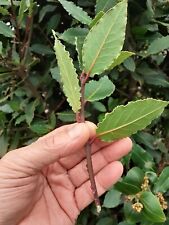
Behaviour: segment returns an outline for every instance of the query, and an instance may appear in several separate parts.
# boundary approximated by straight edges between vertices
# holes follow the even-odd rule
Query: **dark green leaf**
[[[142,192],[141,196],[140,197],[140,201],[143,205],[143,208],[142,213],[147,219],[149,221],[157,223],[160,222],[165,222],[166,218],[160,205],[159,201],[155,195],[154,196],[152,192],[145,191],[147,192]]]
[[[148,170],[153,170],[155,165],[153,161],[153,157],[140,146],[136,144],[134,144],[133,147],[131,158],[135,164],[136,165],[143,169]]]
[[[53,12],[56,8],[56,6],[52,5],[46,5],[43,7],[42,8],[39,14],[39,22],[41,22],[47,13],[49,13]]]
[[[118,191],[113,188],[111,190],[106,193],[104,200],[103,206],[107,208],[113,208],[119,205],[121,201],[121,192]]]
[[[164,168],[159,177],[158,178],[158,179],[154,186],[154,192],[160,192],[164,193],[169,190],[169,167],[165,167],[167,168]]]
[[[158,39],[155,39],[150,45],[147,51],[147,55],[154,54],[156,54],[164,50],[169,48],[169,34],[168,36],[162,37]]]

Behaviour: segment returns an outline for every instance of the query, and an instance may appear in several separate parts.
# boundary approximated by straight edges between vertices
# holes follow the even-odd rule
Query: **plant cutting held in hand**
[[[131,56],[133,53],[122,50],[125,37],[125,33],[127,17],[127,0],[123,0],[105,14],[103,12],[101,16],[96,16],[92,22],[86,14],[81,14],[82,18],[78,19],[83,22],[84,17],[88,17],[85,20],[91,29],[87,35],[83,43],[76,38],[76,46],[78,53],[79,64],[82,69],[81,75],[79,77],[71,59],[69,53],[58,39],[55,32],[53,31],[55,38],[55,43],[54,47],[58,64],[60,71],[61,81],[63,86],[63,90],[72,109],[76,115],[77,122],[85,122],[85,102],[92,102],[100,100],[112,94],[115,88],[114,84],[109,80],[108,76],[102,76],[98,81],[90,79],[97,75],[101,74],[106,70],[110,70],[121,63],[127,58]],[[163,111],[168,102],[152,99],[145,99],[131,102],[124,106],[118,106],[111,112],[106,114],[104,119],[98,125],[96,133],[97,133],[96,137],[104,141],[110,141],[115,140],[129,136],[144,128],[151,123],[151,121],[159,116]],[[87,164],[88,171],[91,183],[91,187],[98,213],[100,212],[101,208],[97,192],[97,189],[94,178],[91,156],[91,147],[92,141],[89,140],[85,147],[86,150]],[[75,7],[72,3],[64,0],[60,0],[60,2],[66,10],[66,1],[71,7]],[[76,20],[79,17],[76,14]]]

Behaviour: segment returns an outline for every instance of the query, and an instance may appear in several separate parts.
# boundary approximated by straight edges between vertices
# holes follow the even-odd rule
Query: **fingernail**
[[[75,139],[79,137],[81,132],[80,129],[80,124],[75,124],[74,126],[70,128],[68,132],[69,136],[73,139]]]

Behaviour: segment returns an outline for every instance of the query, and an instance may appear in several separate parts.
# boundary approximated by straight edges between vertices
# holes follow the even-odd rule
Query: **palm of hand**
[[[31,225],[36,223],[36,225],[74,225],[80,211],[93,201],[93,196],[90,187],[86,165],[84,150],[85,149],[77,150],[77,153],[59,159],[54,163],[40,171],[35,169],[32,170],[32,165],[26,158],[18,157],[19,158],[17,163],[13,163],[14,157],[19,156],[16,150],[11,152],[11,154],[1,161],[0,180],[0,190],[1,202],[4,202],[3,207],[0,207],[0,211],[6,219],[5,225]],[[95,177],[99,195],[103,194],[105,190],[118,180],[122,173],[122,164],[114,161],[128,153],[131,148],[131,141],[128,139],[124,139],[120,141],[108,144],[96,141],[93,145],[92,151]]]

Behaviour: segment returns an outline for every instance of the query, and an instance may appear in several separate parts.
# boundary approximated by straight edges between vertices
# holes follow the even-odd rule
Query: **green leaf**
[[[90,24],[92,20],[84,10],[83,12],[83,9],[78,6],[76,6],[73,2],[64,0],[58,0],[62,5],[65,10],[76,19],[82,23],[85,24],[89,25]]]
[[[128,58],[123,62],[125,63],[123,63],[125,68],[130,71],[133,72],[135,71],[136,67],[135,63],[133,59],[134,58]]]
[[[134,211],[132,207],[132,203],[130,202],[124,202],[124,209],[125,219],[128,225],[137,225],[135,224],[141,221],[142,221],[142,217],[141,213],[138,213]]]
[[[53,67],[55,68],[51,68],[50,71],[53,79],[54,79],[59,83],[61,83],[60,76],[59,68],[57,67]]]
[[[2,21],[0,21],[0,34],[4,35],[6,37],[10,37],[10,38],[14,37],[14,33],[11,28]]]
[[[28,9],[27,4],[25,0],[21,0],[20,3],[19,11],[18,18],[18,24],[20,25],[22,21],[24,16],[24,12]]]
[[[135,53],[127,51],[121,51],[120,55],[116,58],[108,69],[110,70],[124,62],[124,60],[125,60],[131,56],[135,54]]]
[[[4,7],[0,6],[0,14],[2,14],[4,16],[10,15],[9,14],[8,10]],[[1,5],[1,4],[0,3],[0,5]]]
[[[61,39],[71,44],[75,44],[75,42],[76,38],[84,40],[84,39],[86,36],[88,32],[88,29],[77,27],[76,28],[72,28],[68,29],[62,34],[58,37]]]
[[[95,8],[96,13],[100,12],[101,11],[105,12],[109,10],[110,8],[114,7],[117,2],[117,0],[97,0],[96,5],[96,10]]]
[[[147,192],[142,192],[142,193],[140,197],[140,201],[143,205],[143,208],[142,213],[147,219],[148,220],[152,222],[158,223],[159,222],[165,222],[166,219],[165,214],[164,214],[160,204],[159,201],[155,195],[154,196],[152,192],[145,191]]]
[[[56,8],[56,6],[52,5],[46,5],[43,7],[42,8],[39,14],[39,22],[41,22],[47,13],[49,13],[53,12]]]
[[[137,68],[136,72],[140,74],[143,79],[145,83],[161,87],[167,87],[168,89],[169,85],[169,81],[168,77],[162,70],[158,69],[154,69],[150,68],[147,64],[143,63]]]
[[[49,55],[54,54],[53,48],[52,50],[49,46],[41,44],[33,44],[30,48],[31,51],[37,53],[38,54],[45,55]]]
[[[102,11],[100,11],[95,17],[92,21],[90,25],[90,29],[98,23],[101,18],[102,18],[105,13]]]
[[[169,35],[167,36],[156,39],[152,42],[148,48],[147,53],[147,55],[156,54],[164,50],[169,48]]]
[[[143,171],[139,168],[137,167],[133,167],[127,174],[125,178],[123,178],[123,180],[118,182],[115,184],[115,188],[119,191],[128,195],[129,194],[135,194],[141,191],[141,185],[143,181],[144,175]]]
[[[159,115],[160,116],[164,109],[168,104],[168,102],[159,100],[151,99],[147,99],[143,100],[139,100],[134,102],[131,102],[124,106],[119,106],[114,109],[111,113],[106,113],[105,118],[102,122],[98,124],[97,133],[97,137],[98,137],[102,140],[106,141],[110,141],[123,138],[131,135],[135,133],[139,130],[143,129],[150,124],[152,120],[156,119]]]
[[[32,121],[34,117],[34,113],[37,105],[38,105],[38,100],[36,99],[37,100],[30,102],[32,103],[27,104],[25,110],[25,117],[26,121],[28,124],[29,126]]]
[[[104,218],[100,218],[98,222],[97,221],[96,225],[112,225],[114,223],[114,219],[110,217],[102,217]]]
[[[1,40],[0,42],[0,55],[2,55],[3,50],[3,46]]]
[[[39,135],[41,135],[45,134],[49,132],[54,128],[50,127],[52,126],[48,124],[47,121],[41,120],[35,120],[37,121],[33,121],[30,126],[30,128],[31,130]]]
[[[13,110],[9,104],[5,104],[1,106],[0,107],[0,111],[7,113],[12,113],[13,111]]]
[[[76,120],[75,112],[74,114],[73,111],[62,111],[64,112],[57,113],[58,119],[59,119],[64,122],[75,122]]]
[[[138,193],[140,190],[140,188],[139,188],[133,184],[130,184],[124,181],[120,181],[115,184],[115,188],[119,191],[127,195],[134,194]]]
[[[4,156],[7,152],[8,148],[8,139],[6,135],[5,134],[1,134],[0,137],[0,157]]]
[[[95,101],[95,102],[92,103],[93,106],[97,111],[102,112],[106,112],[107,111],[105,105],[103,103]]]
[[[58,60],[58,64],[60,71],[61,79],[63,83],[63,90],[72,109],[75,113],[80,109],[80,88],[77,77],[78,76],[75,69],[73,65],[72,59],[70,58],[69,54],[65,49],[65,48],[61,43],[55,36],[55,43],[54,47],[57,60]]]
[[[122,193],[118,191],[113,188],[111,190],[106,193],[104,200],[103,206],[107,208],[113,208],[119,205],[121,201],[121,195]]]
[[[83,38],[79,37],[80,38],[76,37],[75,36],[75,40],[76,50],[78,54],[78,57],[79,67],[82,71],[83,67],[83,66],[82,63],[83,65],[82,58],[82,51],[84,40]]]
[[[105,70],[109,68],[112,63],[112,61],[116,59],[120,53],[123,46],[123,44],[125,36],[125,31],[127,16],[127,2],[128,1],[124,0],[118,4],[112,9],[105,14],[99,21],[90,31],[85,40],[83,47],[83,64],[85,72],[91,74],[92,76],[95,74],[99,74],[103,72]],[[109,22],[112,21],[111,23]]]
[[[159,177],[157,181],[154,186],[154,192],[159,192],[166,193],[164,192],[168,191],[169,187],[169,167],[165,167],[167,168],[164,168]]]
[[[153,170],[155,165],[153,161],[153,157],[146,151],[140,146],[136,144],[133,145],[133,146],[131,158],[135,165],[136,165],[142,168],[142,169],[149,170]]]
[[[114,84],[111,82],[107,76],[103,76],[99,81],[92,80],[88,83],[86,84],[85,93],[85,100],[90,102],[97,101],[109,96],[114,92],[115,88]]]

